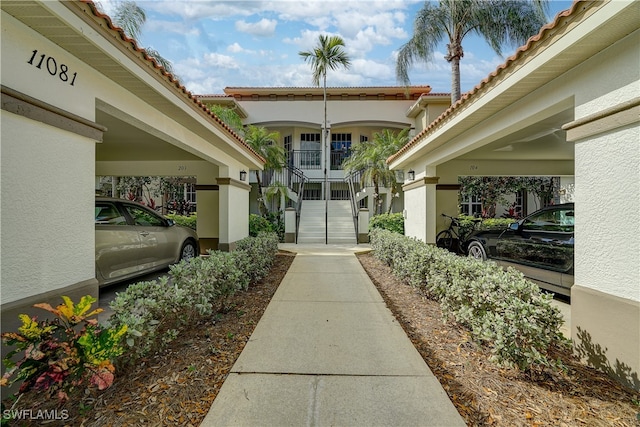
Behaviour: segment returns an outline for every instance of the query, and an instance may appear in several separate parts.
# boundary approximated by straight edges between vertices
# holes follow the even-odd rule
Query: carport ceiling
[[[569,109],[489,143],[477,149],[458,157],[459,159],[478,160],[574,160],[574,144],[566,142],[566,133],[560,128],[573,120],[573,110]]]
[[[200,158],[169,143],[135,126],[110,115],[100,110],[96,110],[96,122],[107,127],[107,131],[104,135],[102,143],[97,144],[96,151],[96,161],[165,161],[172,160],[176,161],[195,160],[201,160]]]

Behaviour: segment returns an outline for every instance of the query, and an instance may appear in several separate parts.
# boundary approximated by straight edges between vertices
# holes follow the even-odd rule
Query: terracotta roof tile
[[[526,44],[518,48],[514,54],[507,58],[505,62],[498,67],[471,90],[463,94],[459,100],[453,104],[431,123],[396,153],[387,159],[387,163],[390,163],[408,151],[413,147],[426,135],[431,132],[448,117],[487,85],[519,59],[523,56],[523,54],[537,45],[539,41],[545,38],[549,32],[559,25],[562,18],[569,16],[574,13],[580,0],[575,0],[570,8],[559,13],[555,16],[554,20],[542,27],[538,34],[529,38]]]

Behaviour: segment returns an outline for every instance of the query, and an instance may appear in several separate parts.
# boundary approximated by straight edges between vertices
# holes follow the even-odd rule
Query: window
[[[475,196],[466,196],[463,200],[461,204],[461,213],[465,215],[472,216],[478,216],[482,214],[482,204],[479,196],[473,195]]]
[[[164,226],[165,222],[162,218],[150,211],[140,207],[131,205],[125,205],[125,208],[134,221],[134,225],[145,226]]]
[[[342,164],[344,160],[350,155],[351,141],[351,133],[336,133],[331,135],[331,170],[338,170],[342,169]]]
[[[336,133],[331,135],[331,151],[349,151],[351,147],[351,133]]]
[[[300,135],[301,146],[301,150],[319,151],[321,150],[320,143],[320,133],[304,133]]]
[[[321,154],[320,133],[303,133],[301,136],[301,148],[299,166],[304,169],[319,169],[321,162]]]
[[[360,135],[360,142],[367,142],[369,140],[368,136],[364,135]]]
[[[524,222],[524,230],[537,231],[560,232],[573,232],[574,224],[575,222],[574,211],[566,209],[562,210],[547,210],[530,217]]]
[[[95,208],[95,223],[103,225],[127,225],[126,219],[121,215],[116,206],[110,203],[96,203]]]
[[[186,201],[195,207],[196,201],[196,193],[195,184],[193,183],[185,183],[185,195]]]

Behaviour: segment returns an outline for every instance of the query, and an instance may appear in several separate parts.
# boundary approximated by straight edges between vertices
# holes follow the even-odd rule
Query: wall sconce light
[[[245,170],[241,170],[240,173],[240,181],[246,181],[247,176],[247,172]]]
[[[408,180],[410,181],[414,181],[415,179],[415,171],[413,170],[409,170],[408,173]]]

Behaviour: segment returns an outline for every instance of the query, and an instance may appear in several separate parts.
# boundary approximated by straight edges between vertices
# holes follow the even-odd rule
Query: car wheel
[[[187,260],[187,261],[197,256],[197,252],[195,244],[191,241],[187,241],[182,245],[180,260]]]
[[[477,259],[483,261],[485,261],[487,258],[485,250],[481,243],[476,241],[472,241],[474,242],[469,243],[467,253],[468,251],[468,257],[471,258]]]
[[[436,237],[436,243],[437,247],[442,248],[449,250],[453,249],[453,236],[450,230],[442,230]]]

